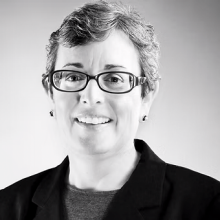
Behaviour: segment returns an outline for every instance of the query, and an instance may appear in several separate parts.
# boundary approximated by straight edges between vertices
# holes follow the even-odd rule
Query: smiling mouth
[[[80,117],[76,118],[76,121],[83,124],[92,125],[99,125],[106,124],[112,121],[110,118],[104,117]]]

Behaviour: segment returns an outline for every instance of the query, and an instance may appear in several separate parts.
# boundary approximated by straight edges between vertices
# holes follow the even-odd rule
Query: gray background
[[[132,0],[128,1],[122,0],[122,2],[129,3],[136,7],[146,19],[154,25],[161,48],[160,72],[162,76],[159,94],[150,113],[148,122],[141,125],[137,137],[144,139],[159,156],[167,162],[184,166],[211,176],[220,180],[220,88],[220,0]],[[59,132],[55,121],[49,117],[50,107],[46,96],[41,86],[41,75],[45,70],[46,56],[45,49],[50,33],[58,28],[65,16],[70,13],[73,9],[87,1],[74,0],[70,1],[56,0],[19,0],[6,0],[0,2],[0,64],[1,70],[0,103],[0,189],[20,179],[58,164],[64,158],[65,154],[62,141],[59,137]]]

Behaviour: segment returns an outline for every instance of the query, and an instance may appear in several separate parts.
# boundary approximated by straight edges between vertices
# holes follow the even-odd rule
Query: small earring
[[[55,116],[54,115],[54,111],[52,110],[49,112],[51,117]]]
[[[147,114],[146,116],[145,114],[142,119],[143,122],[145,122],[148,118]]]

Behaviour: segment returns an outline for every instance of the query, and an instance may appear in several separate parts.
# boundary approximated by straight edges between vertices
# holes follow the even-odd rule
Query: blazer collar
[[[104,220],[109,220],[113,219],[117,220],[121,219],[132,220],[143,220],[141,210],[145,210],[150,217],[152,208],[160,205],[162,201],[162,193],[166,167],[166,163],[162,161],[159,157],[157,157],[145,142],[140,140],[135,139],[135,147],[137,151],[141,153],[141,157],[137,166],[130,178],[125,184],[118,192],[115,196],[109,208],[108,214]]]
[[[115,213],[126,213],[130,212],[130,218],[126,219],[141,219],[141,214],[138,212],[139,208],[156,206],[160,205],[161,201],[163,184],[165,173],[166,167],[166,163],[162,161],[159,157],[157,157],[147,144],[141,140],[135,139],[134,142],[136,149],[141,155],[139,162],[136,168],[129,179],[124,185],[118,192],[115,196],[110,207],[107,219],[121,219],[117,217],[116,218]],[[69,160],[67,156],[60,165],[48,172],[48,175],[42,180],[34,194],[32,201],[40,207],[40,209],[44,209],[46,211],[41,210],[37,216],[36,220],[39,219],[51,219],[55,220],[58,219],[62,219],[61,213],[62,203],[62,188],[64,187],[66,174],[69,166]]]
[[[68,169],[69,165],[69,160],[67,156],[60,165],[47,171],[45,171],[49,174],[43,179],[36,190],[32,199],[32,202],[36,204],[39,208],[37,211],[36,216],[34,220],[47,220],[51,219],[56,220],[64,219],[63,215],[62,196],[62,190],[64,186],[66,177],[66,173]]]
[[[128,189],[133,197],[136,203],[140,208],[145,207],[156,206],[161,204],[163,185],[164,180],[165,176],[166,167],[166,163],[159,158],[150,148],[145,142],[141,140],[135,139],[135,147],[137,151],[141,154],[140,160],[136,168],[128,181],[124,186],[124,187]]]

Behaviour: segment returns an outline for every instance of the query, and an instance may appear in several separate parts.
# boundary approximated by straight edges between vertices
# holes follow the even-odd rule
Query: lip
[[[106,127],[112,124],[113,120],[114,121],[110,115],[107,111],[103,109],[98,109],[100,110],[89,108],[91,109],[82,109],[77,111],[72,117],[73,122],[80,128],[81,128],[85,129],[89,131],[90,130],[100,131]],[[109,122],[105,123],[97,124],[84,123],[79,121],[78,118],[83,118],[81,117],[86,118],[105,118],[109,119]]]
[[[74,120],[78,120],[78,118],[105,118],[111,120],[109,121],[113,121],[113,120],[109,115],[109,114],[101,112],[99,112],[91,110],[86,110],[88,111],[84,111],[74,115],[73,118]]]
[[[98,117],[109,118],[111,120],[112,120],[109,116],[102,114],[94,113],[96,114],[91,113],[93,114],[89,113],[81,113],[77,115],[73,118],[87,117],[92,118],[96,117],[100,118]]]
[[[75,118],[74,122],[79,126],[84,129],[85,129],[93,131],[103,131],[103,127],[104,128],[110,125],[112,121],[111,118],[109,122],[101,124],[91,124],[87,123],[79,122],[77,118]]]

